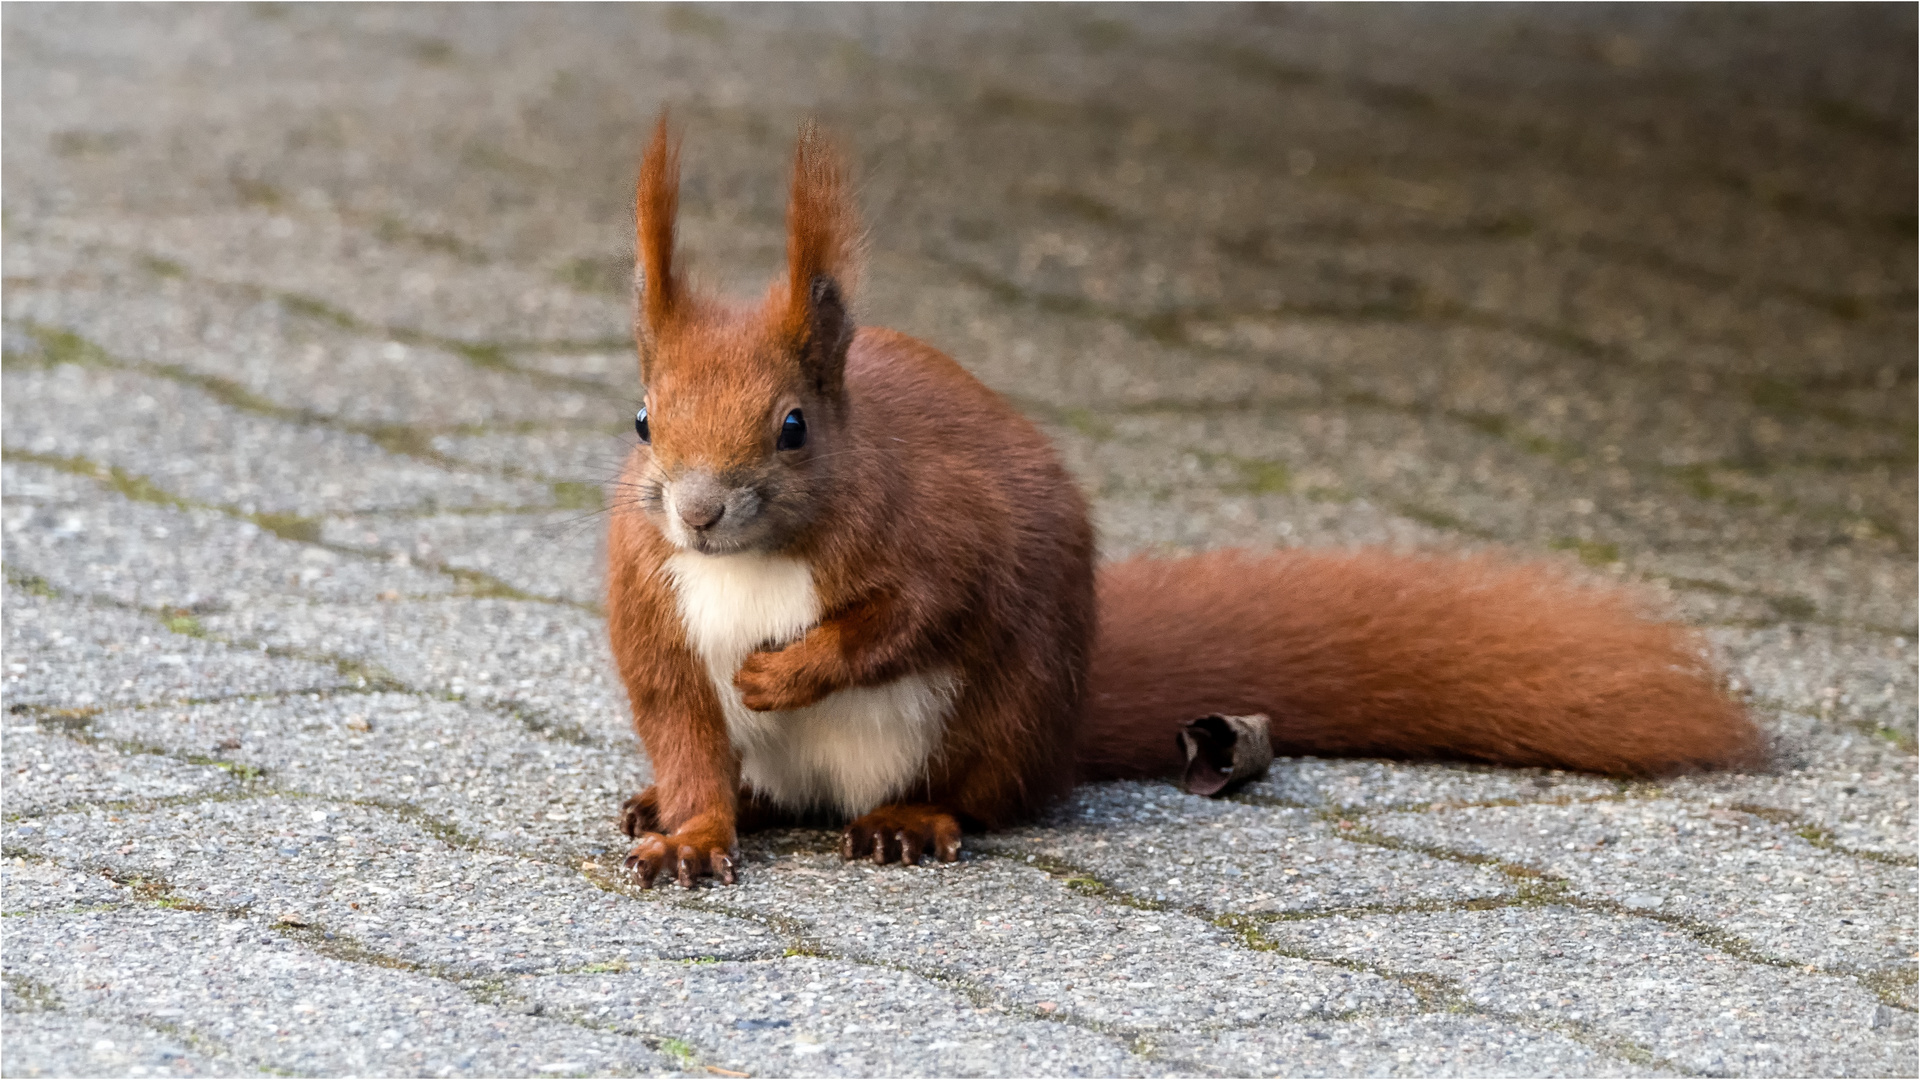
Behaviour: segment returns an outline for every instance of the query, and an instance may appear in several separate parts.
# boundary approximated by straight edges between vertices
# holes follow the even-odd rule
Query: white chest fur
[[[792,557],[751,554],[716,556],[681,551],[666,562],[690,644],[704,662],[720,701],[745,781],[768,800],[793,809],[831,807],[849,815],[860,815],[904,793],[924,772],[926,762],[937,747],[959,680],[950,672],[914,675],[884,685],[844,689],[806,708],[781,712],[755,712],[743,706],[731,680],[746,656],[764,645],[787,644],[799,638],[820,619],[820,605],[808,565]]]

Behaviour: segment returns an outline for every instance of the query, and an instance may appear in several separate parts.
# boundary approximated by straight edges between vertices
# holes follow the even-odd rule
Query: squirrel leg
[[[636,711],[636,723],[654,765],[656,784],[627,801],[622,822],[636,841],[624,864],[639,884],[648,888],[663,871],[682,886],[690,888],[698,877],[711,875],[731,885],[737,858],[736,813],[739,784],[738,766],[717,716],[697,714],[680,718],[688,722],[670,727],[664,714]]]
[[[961,846],[961,827],[955,815],[937,806],[926,804],[891,804],[876,809],[852,822],[843,833],[842,855],[845,859],[868,858],[879,865],[895,861],[914,866],[925,853],[942,862],[956,862]]]

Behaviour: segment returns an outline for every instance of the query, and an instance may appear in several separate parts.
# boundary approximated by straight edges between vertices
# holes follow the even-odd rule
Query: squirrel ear
[[[651,339],[677,315],[681,298],[672,268],[679,179],[678,141],[670,131],[667,111],[663,107],[641,165],[636,190],[636,254],[634,288],[634,325],[644,364]]]
[[[798,343],[801,365],[815,383],[815,388],[822,396],[837,397],[842,389],[846,354],[852,340],[855,327],[841,290],[835,278],[820,273],[813,278],[807,292],[807,326]]]
[[[802,126],[795,155],[788,215],[788,271],[781,323],[787,339],[793,344],[805,370],[823,395],[836,397],[841,389],[846,352],[855,331],[847,292],[857,281],[859,269],[859,229],[838,155],[811,121]]]

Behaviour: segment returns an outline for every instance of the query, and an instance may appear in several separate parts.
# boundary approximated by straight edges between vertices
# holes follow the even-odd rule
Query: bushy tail
[[[1461,760],[1639,776],[1759,763],[1762,740],[1740,706],[1723,694],[1695,636],[1683,627],[1644,619],[1628,590],[1584,587],[1548,565],[1508,563],[1486,557],[1410,556],[1366,551],[1215,552],[1175,559],[1139,558],[1104,566],[1099,577],[1100,625],[1078,758],[1082,780],[1169,775],[1181,770],[1174,731],[1185,722],[1210,713],[1270,715],[1275,753]]]

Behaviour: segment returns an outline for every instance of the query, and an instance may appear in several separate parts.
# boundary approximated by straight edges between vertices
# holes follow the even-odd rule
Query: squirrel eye
[[[643,406],[637,411],[635,419],[635,426],[638,437],[641,443],[646,444],[650,443],[650,434],[647,408]]]
[[[806,425],[802,412],[797,408],[788,413],[783,421],[776,444],[776,450],[784,451],[798,449],[804,446],[806,441]]]

